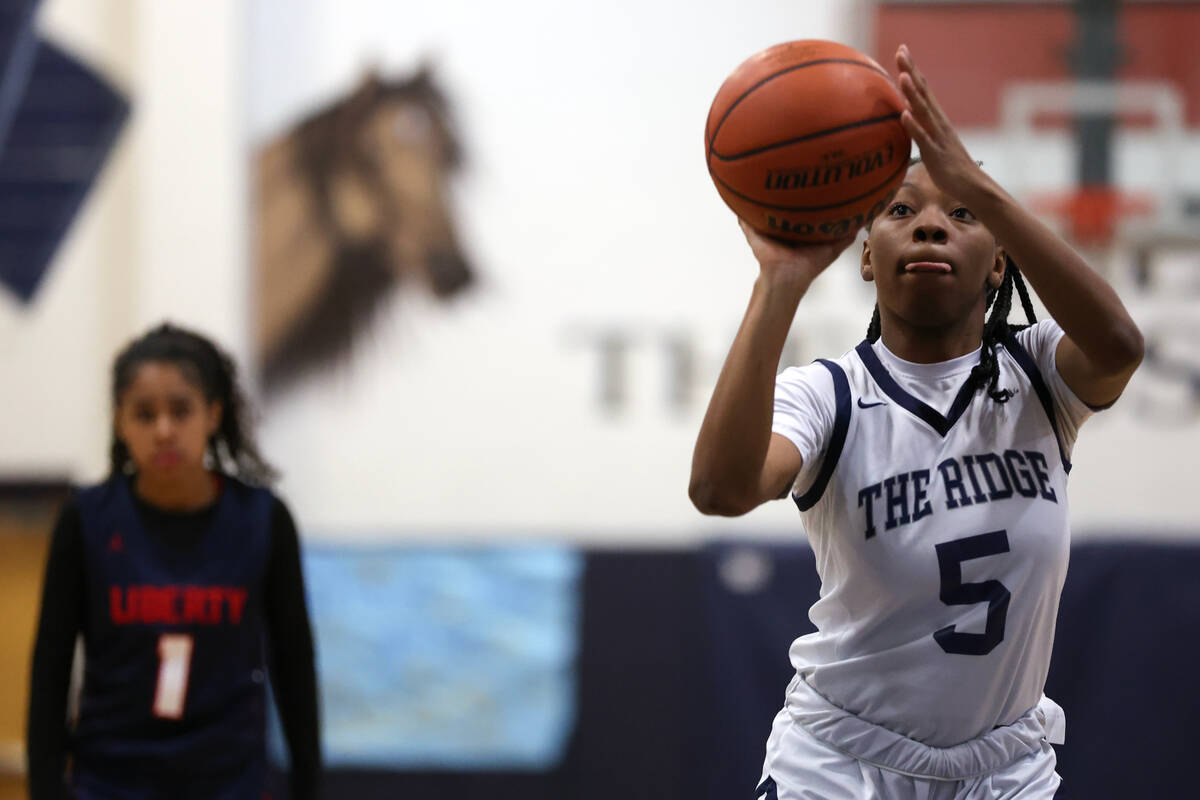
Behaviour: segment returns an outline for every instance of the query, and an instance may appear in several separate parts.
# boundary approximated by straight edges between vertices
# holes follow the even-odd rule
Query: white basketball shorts
[[[1060,742],[1064,724],[1062,709],[1047,698],[1016,721],[951,748],[931,747],[859,718],[835,706],[797,677],[789,688],[789,702],[776,716],[767,745],[763,773],[754,797],[764,800],[1052,800],[1061,780],[1055,771],[1056,759],[1051,741]]]

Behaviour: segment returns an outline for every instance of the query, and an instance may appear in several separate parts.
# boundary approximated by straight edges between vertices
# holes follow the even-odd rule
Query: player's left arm
[[[1143,336],[1114,290],[1059,236],[1014,200],[970,156],[903,44],[897,54],[898,82],[907,106],[901,117],[902,124],[917,143],[929,175],[942,190],[966,204],[973,214],[992,232],[1000,246],[1019,265],[1051,315],[1065,332],[1056,349],[1057,368],[1066,385],[1085,403],[1099,408],[1118,398],[1144,356]]]
[[[322,767],[319,726],[318,693],[313,642],[302,572],[299,541],[294,522],[286,506],[276,499],[271,521],[271,547],[265,583],[265,605],[272,685],[291,759],[291,796],[297,800],[309,800],[318,796]]]

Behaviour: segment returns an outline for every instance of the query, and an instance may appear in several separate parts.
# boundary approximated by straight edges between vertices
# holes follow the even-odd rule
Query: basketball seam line
[[[840,207],[860,200],[874,193],[884,186],[903,170],[908,170],[908,159],[904,159],[904,163],[896,170],[881,182],[864,193],[833,204],[818,206],[786,206],[763,202],[741,193],[731,187],[710,169],[710,176],[733,195],[763,208],[785,211],[822,211]]]
[[[729,162],[755,155],[774,149],[817,138],[851,129],[875,124],[899,118],[901,113],[897,112],[879,117],[861,120],[808,134],[788,140],[763,146],[735,154],[723,155],[710,148],[711,155],[724,162]]]
[[[831,63],[842,63],[865,68],[882,75],[890,81],[890,76],[873,64],[864,63],[854,59],[830,58],[832,59],[819,59],[801,64],[791,66],[763,78],[743,92],[726,110],[713,130],[709,144],[709,153],[713,153],[713,147],[719,131],[730,114],[741,102],[758,88],[770,81],[787,73],[812,66]]]

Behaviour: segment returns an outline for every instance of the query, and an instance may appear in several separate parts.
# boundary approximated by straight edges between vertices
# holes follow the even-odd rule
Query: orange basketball
[[[797,242],[831,241],[857,230],[882,211],[904,177],[912,145],[899,120],[903,102],[887,73],[874,61],[851,47],[830,41],[804,40],[775,45],[749,58],[728,77],[715,96],[706,123],[706,153],[709,172],[722,198],[738,216],[761,233]]]

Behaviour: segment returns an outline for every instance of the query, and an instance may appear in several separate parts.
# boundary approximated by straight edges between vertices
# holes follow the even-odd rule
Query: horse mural
[[[307,374],[326,368],[348,355],[357,339],[369,328],[392,290],[403,282],[418,280],[440,298],[455,296],[473,283],[473,269],[459,246],[449,205],[449,179],[463,160],[445,99],[426,67],[406,79],[385,81],[372,71],[350,95],[313,114],[264,146],[255,158],[256,220],[255,276],[257,360],[264,392],[271,395]]]

